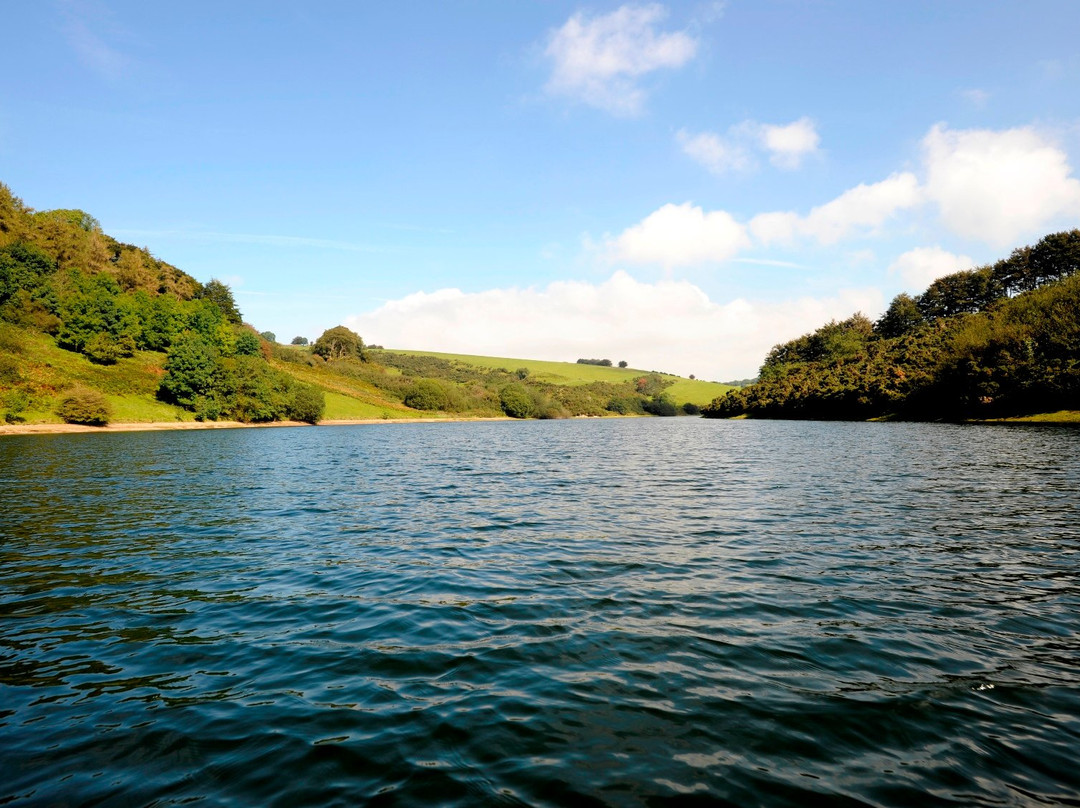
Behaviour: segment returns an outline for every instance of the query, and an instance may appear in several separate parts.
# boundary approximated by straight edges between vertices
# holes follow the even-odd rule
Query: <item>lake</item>
[[[859,806],[1080,805],[1080,430],[1048,427],[726,421],[679,418],[437,424],[11,437],[0,439],[0,803],[16,805],[310,805]]]

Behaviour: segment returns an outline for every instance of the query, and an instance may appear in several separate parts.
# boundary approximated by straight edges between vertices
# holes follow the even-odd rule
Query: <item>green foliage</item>
[[[354,359],[364,360],[364,345],[360,336],[344,326],[338,326],[327,330],[316,340],[312,349],[313,353],[322,357],[327,360]]]
[[[915,298],[905,293],[901,293],[894,298],[885,314],[878,321],[874,327],[876,332],[881,336],[888,338],[899,337],[909,333],[925,322],[925,318]]]
[[[268,331],[262,331],[259,335],[263,339],[270,343],[276,343],[276,336],[274,332]]]
[[[431,411],[448,409],[449,397],[446,388],[436,380],[430,379],[420,379],[409,389],[404,398],[405,405],[413,409]]]
[[[115,364],[119,359],[133,356],[136,349],[134,338],[127,334],[116,337],[107,332],[99,332],[90,337],[83,349],[83,353],[93,362],[106,365]]]
[[[97,426],[103,426],[107,424],[111,416],[110,408],[105,398],[99,391],[79,387],[63,398],[57,409],[57,415],[67,423]]]
[[[160,385],[160,396],[165,400],[194,409],[197,400],[203,400],[213,395],[222,385],[224,370],[219,353],[202,335],[192,332],[186,332],[175,341],[168,352],[165,365],[166,374]]]
[[[261,345],[258,336],[250,331],[243,331],[236,336],[234,349],[237,356],[261,356]]]
[[[216,279],[211,279],[196,292],[197,298],[211,303],[217,307],[227,322],[239,326],[242,322],[242,318],[234,300],[230,287],[226,284]]]
[[[512,418],[527,418],[535,413],[535,406],[533,398],[521,384],[514,383],[504,387],[499,393],[500,404],[504,413]]]
[[[326,402],[324,392],[313,385],[299,383],[295,386],[289,405],[288,416],[294,420],[315,424],[322,418],[326,408]]]
[[[596,365],[594,366],[612,367],[612,362],[608,359],[594,359],[578,358],[577,364]],[[625,364],[619,366],[625,368]]]
[[[620,368],[625,368],[629,365],[628,364],[625,360],[621,360],[618,364],[619,369]]]
[[[642,405],[645,412],[652,415],[667,417],[672,417],[678,414],[675,405],[665,397],[661,396],[656,398],[646,401]]]
[[[774,348],[762,366],[759,382],[714,400],[702,413],[710,417],[750,416],[788,418],[868,418],[889,415],[911,418],[994,418],[1041,411],[1080,408],[1080,230],[1047,236],[1033,248],[1022,248],[998,264],[939,278],[919,297],[898,296],[870,335],[862,323],[831,323],[814,333]],[[1013,298],[1005,295],[1016,289],[1025,290]]]
[[[307,338],[302,336],[297,336],[292,339],[290,344],[296,346],[306,346],[310,343]]]
[[[687,402],[681,406],[682,411],[687,415],[701,415],[702,408],[696,404]]]

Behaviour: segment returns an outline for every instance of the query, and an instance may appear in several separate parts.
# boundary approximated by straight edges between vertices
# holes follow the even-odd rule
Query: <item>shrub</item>
[[[449,402],[447,392],[437,381],[429,379],[421,379],[413,385],[403,398],[406,406],[419,410],[445,410]]]
[[[690,402],[687,402],[682,405],[682,409],[685,414],[690,415],[701,415],[701,407],[697,405]]]
[[[325,409],[325,397],[322,390],[312,385],[299,384],[296,388],[289,406],[289,417],[295,420],[315,424],[321,419]]]
[[[257,356],[261,355],[259,338],[253,333],[249,331],[243,331],[236,337],[235,346],[235,353],[239,356]]]
[[[534,408],[533,399],[521,384],[509,384],[500,391],[500,403],[504,413],[512,418],[526,418],[533,414]]]
[[[57,414],[67,423],[97,426],[103,426],[107,424],[111,415],[108,403],[103,395],[99,391],[83,388],[77,388],[64,398],[57,409]]]
[[[676,408],[671,402],[663,398],[659,398],[644,402],[642,406],[645,412],[656,416],[671,417],[676,415]]]

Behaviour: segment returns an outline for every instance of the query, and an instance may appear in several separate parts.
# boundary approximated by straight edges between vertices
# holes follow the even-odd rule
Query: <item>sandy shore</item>
[[[311,427],[311,424],[297,421],[283,421],[263,423],[245,423],[233,421],[207,421],[203,422],[186,421],[176,422],[116,423],[101,427],[66,424],[45,423],[39,424],[0,424],[0,435],[17,435],[151,431],[252,428],[297,427]],[[506,418],[413,418],[402,419],[323,420],[317,426],[435,423],[455,423],[479,421],[496,421],[511,420]]]

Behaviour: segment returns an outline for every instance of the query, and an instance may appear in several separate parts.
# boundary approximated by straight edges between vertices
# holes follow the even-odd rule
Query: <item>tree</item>
[[[883,337],[888,338],[899,337],[910,332],[925,321],[917,301],[907,293],[901,293],[894,298],[889,307],[875,325],[875,331]]]
[[[305,337],[301,336],[297,336],[292,339],[290,344],[296,346],[306,346],[309,344],[309,340]]]
[[[337,326],[326,331],[315,341],[312,351],[327,360],[346,359],[365,359],[363,341],[359,335],[344,326]]]
[[[289,408],[289,416],[294,420],[315,424],[321,419],[325,409],[325,397],[323,391],[315,386],[301,383],[296,385]]]
[[[259,338],[252,332],[246,330],[238,334],[235,341],[235,353],[239,356],[258,356],[261,354]]]
[[[440,383],[432,379],[419,379],[404,396],[404,404],[412,409],[433,411],[445,409],[450,401],[446,391]]]
[[[625,360],[623,360],[618,363],[618,367],[621,368],[625,368],[629,365],[628,364]]]
[[[534,413],[534,401],[522,384],[513,383],[503,388],[500,392],[500,404],[505,414],[514,418],[526,418]]]
[[[103,394],[95,390],[84,388],[76,388],[62,400],[57,409],[57,414],[67,423],[97,426],[103,426],[107,424],[111,416],[110,407]]]
[[[235,303],[230,287],[226,284],[216,279],[211,279],[199,291],[195,297],[209,301],[215,304],[224,316],[226,320],[234,325],[242,325],[242,317]]]
[[[276,336],[273,332],[269,331],[262,332],[258,335],[268,342],[272,343],[276,343]]]
[[[163,399],[193,408],[198,398],[212,396],[224,371],[217,351],[199,334],[186,332],[175,341],[168,352],[165,365],[166,374],[160,383],[159,394]]]

